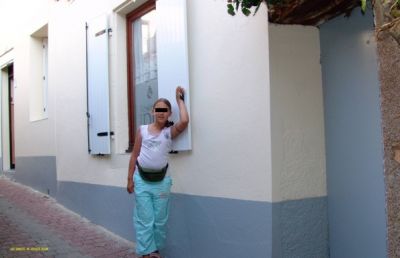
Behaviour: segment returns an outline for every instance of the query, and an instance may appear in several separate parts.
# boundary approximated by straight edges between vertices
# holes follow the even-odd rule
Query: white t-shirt
[[[152,135],[148,129],[149,125],[143,125],[139,127],[142,138],[142,143],[140,152],[138,157],[138,161],[141,167],[145,168],[154,169],[160,169],[166,166],[168,162],[168,154],[171,150],[172,143],[171,134],[171,127],[164,127],[161,132],[157,135]]]

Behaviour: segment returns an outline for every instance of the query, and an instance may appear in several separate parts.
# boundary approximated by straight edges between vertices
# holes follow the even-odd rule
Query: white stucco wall
[[[193,152],[173,158],[173,163],[176,191],[185,193],[254,200],[271,201],[270,135],[268,30],[266,5],[261,7],[257,16],[245,17],[241,15],[233,17],[226,14],[226,1],[188,1],[189,5],[189,49],[190,63],[192,128]]]
[[[56,139],[57,173],[58,180],[117,186],[124,186],[126,178],[129,156],[117,154],[101,157],[88,155],[87,121],[86,114],[87,109],[86,78],[86,38],[85,23],[101,15],[106,14],[110,16],[113,7],[118,5],[121,1],[114,3],[107,1],[98,1],[94,6],[92,2],[84,1],[75,1],[71,3],[61,2],[54,7],[50,21],[49,32],[49,41],[53,40],[53,48],[48,51],[52,60],[57,60],[51,66],[49,73],[57,80],[49,83],[56,86],[55,92],[56,103],[55,110],[57,115],[56,126]],[[115,76],[110,75],[110,80],[112,84],[110,87],[111,105],[115,107],[118,103],[126,108],[126,94],[114,101],[115,89]],[[127,92],[125,84],[119,84],[119,92]],[[111,62],[110,71],[123,64]],[[111,61],[115,54],[115,50],[110,52]],[[111,122],[111,130],[114,130],[115,123]],[[115,117],[111,116],[113,122]]]
[[[192,151],[171,157],[171,173],[175,180],[173,191],[188,194],[255,200],[271,200],[270,171],[268,47],[268,27],[264,5],[259,15],[247,18],[240,15],[234,18],[226,14],[226,1],[188,1],[188,17],[191,95]],[[113,142],[113,155],[109,157],[94,157],[87,154],[86,116],[86,92],[84,58],[84,31],[81,26],[88,19],[108,10],[84,8],[84,3],[78,1],[71,5],[68,12],[61,10],[54,18],[49,34],[56,41],[50,54],[58,60],[57,65],[53,64],[53,73],[57,79],[56,107],[57,119],[57,171],[59,180],[119,186],[125,187],[129,155],[121,154],[128,132],[120,126],[127,123],[117,110],[126,108],[126,81],[115,77],[118,73],[114,67],[123,67],[126,63],[124,55],[122,61],[119,47],[125,45],[118,38],[125,40],[121,35],[123,26],[119,14],[110,13],[113,35],[110,48],[111,61],[111,114],[112,128],[117,130]],[[75,18],[67,24],[63,23],[68,15]],[[243,49],[252,49],[245,53]]]
[[[326,196],[326,181],[323,102],[320,56],[319,29],[312,27],[285,25],[274,25],[269,25],[270,45],[271,97],[272,154],[272,161],[273,201],[292,200],[313,197]]]
[[[44,155],[57,156],[57,180],[125,187],[129,154],[123,153],[127,147],[128,131],[127,126],[126,37],[124,11],[112,12],[125,1],[84,1],[43,1],[39,12],[25,8],[34,14],[44,14],[35,20],[30,15],[25,22],[20,21],[21,28],[11,45],[15,47],[17,126],[17,156],[37,156]],[[226,0],[189,0],[188,5],[188,29],[191,103],[192,151],[171,156],[170,170],[174,180],[173,191],[187,194],[224,197],[248,200],[272,201],[271,171],[268,30],[266,5],[263,5],[256,16],[245,17],[240,14],[235,17],[226,14]],[[85,23],[104,13],[108,15],[112,33],[110,40],[110,103],[111,127],[115,134],[112,141],[112,155],[100,157],[89,155],[87,149]],[[29,123],[29,45],[30,35],[48,22],[49,52],[49,119]]]
[[[48,23],[50,2],[53,2],[48,0],[26,1],[19,0],[13,1],[6,1],[0,1],[0,23],[2,28],[0,38],[0,56],[6,51],[12,49],[11,53],[5,55],[0,58],[0,67],[11,60],[14,64],[14,80],[15,86],[14,97],[15,103],[14,107],[15,113],[15,154],[17,157],[26,156],[55,156],[54,115],[54,110],[51,96],[52,92],[49,89],[49,119],[34,122],[30,122],[29,114],[30,98],[32,92],[33,78],[35,70],[39,65],[33,62],[35,53],[32,50],[33,43],[32,34],[44,25]],[[41,57],[38,61],[42,62]]]

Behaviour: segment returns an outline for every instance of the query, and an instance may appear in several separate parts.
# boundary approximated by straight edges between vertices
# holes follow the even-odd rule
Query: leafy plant
[[[361,8],[362,12],[364,12],[365,14],[367,4],[366,3],[367,0],[361,0]]]
[[[230,15],[234,16],[240,8],[243,14],[247,16],[249,16],[251,13],[250,9],[253,7],[257,7],[256,8],[253,15],[255,15],[257,12],[261,4],[264,0],[228,0],[228,4],[227,6],[228,10],[227,10]]]

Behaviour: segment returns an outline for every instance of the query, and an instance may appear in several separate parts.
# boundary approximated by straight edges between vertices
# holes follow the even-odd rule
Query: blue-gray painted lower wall
[[[171,201],[171,208],[167,246],[165,250],[167,257],[180,258],[251,257],[315,257],[321,258],[328,257],[327,228],[327,201],[325,197],[274,203],[177,194],[172,194]],[[15,179],[19,182],[42,192],[48,193],[68,208],[96,223],[125,238],[134,241],[134,232],[132,220],[134,201],[134,197],[126,192],[125,188],[72,182],[56,181],[56,157],[17,157],[16,162]]]
[[[173,258],[200,258],[229,257],[233,258],[254,257],[312,257],[321,258],[328,257],[327,226],[327,211],[326,197],[276,203],[250,201],[222,198],[206,197],[178,194],[172,194],[167,246],[165,250],[166,257]],[[125,188],[70,182],[58,182],[57,201],[94,222],[127,239],[134,241],[134,230],[132,224],[134,201],[133,195],[128,195]]]
[[[262,202],[244,201],[222,198],[204,197],[178,194],[174,194],[172,199],[171,206],[171,217],[167,251],[168,257],[186,257],[195,258],[218,257],[270,257],[272,250],[272,208],[270,203]]]
[[[16,157],[15,166],[15,179],[16,181],[29,186],[41,192],[48,194],[53,197],[55,197],[57,192],[57,184],[56,161],[56,156],[36,156],[34,157]]]
[[[325,258],[329,257],[328,224],[327,197],[318,197],[316,198],[310,198],[299,200],[279,202],[273,204],[273,257],[296,257],[319,258]]]
[[[94,223],[101,225],[113,232],[129,240],[134,241],[134,232],[132,227],[133,219],[132,221],[134,202],[134,196],[128,194],[125,188],[81,183],[59,181],[61,182],[58,182],[57,201],[66,207],[87,218]]]
[[[359,8],[352,12],[350,18],[337,18],[322,25],[320,29],[321,41],[321,58],[323,82],[326,138],[329,233],[331,258],[368,258],[387,257],[386,236],[385,195],[383,165],[383,144],[382,140],[377,57],[372,14],[370,10],[364,15],[362,14]]]

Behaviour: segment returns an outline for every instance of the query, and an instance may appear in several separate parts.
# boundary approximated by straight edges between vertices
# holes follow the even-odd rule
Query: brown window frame
[[[150,0],[140,6],[126,16],[127,40],[127,55],[128,89],[128,113],[129,135],[129,139],[128,148],[125,152],[132,152],[133,148],[135,136],[135,119],[134,115],[135,103],[135,78],[134,74],[135,70],[135,66],[133,58],[133,34],[132,26],[133,22],[149,12],[156,9],[156,0]]]

